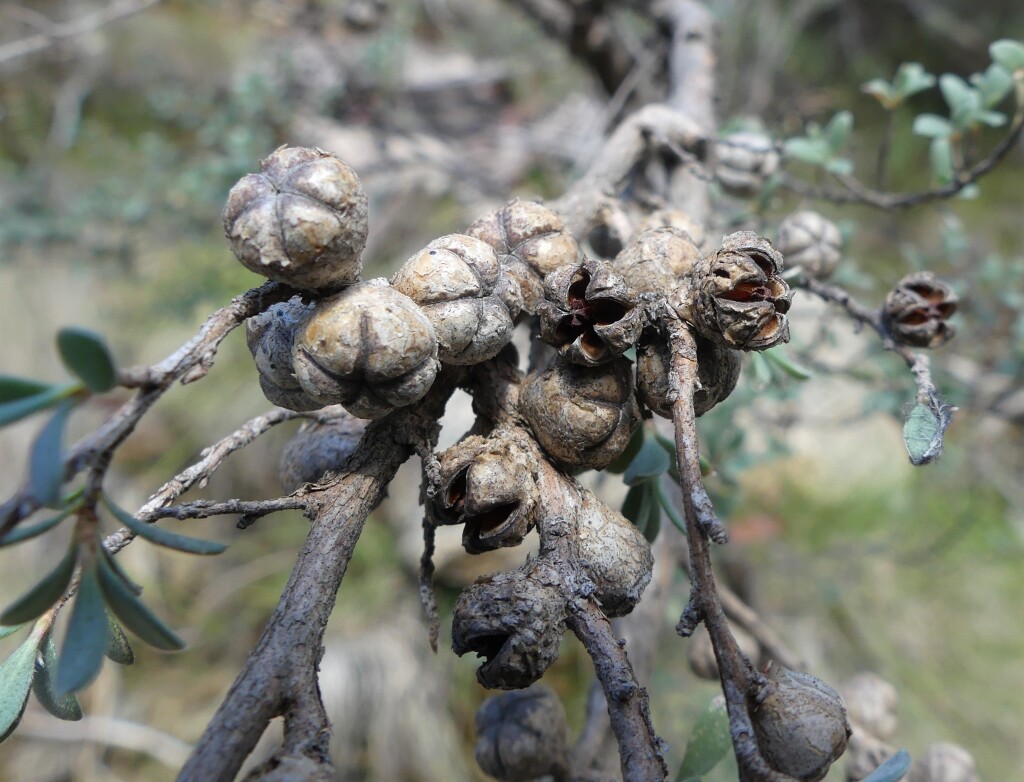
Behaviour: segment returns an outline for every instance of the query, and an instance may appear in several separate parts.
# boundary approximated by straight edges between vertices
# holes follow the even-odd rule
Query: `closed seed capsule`
[[[432,384],[438,368],[436,338],[430,322],[415,302],[380,280],[358,284],[318,304],[297,337],[294,355],[295,372],[303,391],[324,404],[340,404],[359,418],[378,418],[395,408],[412,404],[424,396]]]
[[[274,280],[300,288],[317,291],[329,291],[357,281],[361,272],[361,257],[368,231],[366,195],[354,171],[341,160],[321,150],[296,147],[283,147],[261,162],[261,173],[244,176],[231,190],[223,215],[224,228],[234,254],[250,270]]]

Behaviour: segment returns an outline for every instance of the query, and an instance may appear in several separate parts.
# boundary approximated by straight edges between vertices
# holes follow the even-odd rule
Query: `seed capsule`
[[[653,561],[650,545],[639,530],[624,517],[588,493],[583,495],[583,503],[579,517],[576,539],[581,566],[596,586],[595,597],[608,617],[617,617],[629,614],[639,601],[652,575]]]
[[[288,301],[275,304],[262,313],[246,320],[246,341],[257,367],[260,385],[267,399],[277,405],[297,411],[309,411],[324,406],[304,392],[293,372],[292,357],[296,334],[313,310],[313,304],[304,304],[300,297],[294,297]]]
[[[297,336],[294,354],[294,369],[302,389],[311,397],[325,404],[340,404],[358,418],[377,418],[396,408],[415,403],[427,393],[437,372],[437,341],[429,320],[416,303],[381,280],[361,283],[319,303]]]
[[[582,258],[577,242],[567,230],[563,221],[557,214],[539,204],[515,199],[499,210],[477,220],[467,231],[468,235],[481,239],[495,249],[502,265],[519,285],[523,299],[523,311],[533,314],[543,297],[543,277],[564,265],[578,261]]]
[[[329,291],[357,281],[361,272],[361,254],[367,238],[367,198],[354,171],[341,160],[321,150],[296,147],[283,147],[261,162],[261,173],[244,176],[231,190],[223,215],[224,228],[234,254],[250,270],[274,280],[308,290]]]
[[[771,662],[766,672],[768,684],[751,710],[751,717],[759,749],[766,762],[775,770],[804,782],[821,782],[831,765],[845,750],[850,731],[844,707],[838,693],[819,679],[808,674],[790,670]]]
[[[739,132],[727,136],[715,144],[715,174],[718,181],[726,192],[739,198],[750,198],[758,195],[768,177],[775,173],[779,165],[779,156],[770,137],[762,133],[754,132]]]
[[[752,232],[743,231],[724,236],[722,248],[697,263],[689,280],[676,290],[672,302],[681,318],[694,325],[700,335],[713,342],[738,350],[763,350],[790,339],[787,315],[793,295],[786,282],[779,277],[783,262],[782,256],[763,238]]]
[[[520,389],[519,408],[539,443],[550,458],[567,470],[601,469],[613,461],[625,448],[640,422],[639,410],[634,396],[632,376],[628,360],[620,358],[598,367],[583,367],[572,364],[560,357],[556,357],[545,369],[528,375]]]
[[[661,209],[653,212],[642,221],[638,228],[638,234],[659,228],[672,228],[687,234],[698,248],[704,245],[706,237],[704,227],[693,219],[688,213],[677,209]]]
[[[695,391],[693,401],[696,416],[702,415],[727,398],[735,388],[740,375],[741,364],[738,352],[697,336],[696,340],[698,377],[700,388]],[[668,343],[655,330],[648,330],[638,343],[636,370],[638,399],[657,415],[671,419],[673,414],[670,399],[671,388],[669,381],[670,353]]]
[[[498,435],[487,438],[475,436],[468,437],[440,454],[441,490],[432,502],[435,516],[440,524],[463,524],[463,546],[472,554],[518,545],[535,524],[535,511],[539,497],[533,477],[535,467],[529,454],[508,437]]]
[[[898,729],[898,718],[897,713],[898,697],[894,686],[874,673],[866,672],[854,677],[842,687],[841,694],[851,722],[861,727],[883,741],[888,741],[894,738]]]
[[[468,236],[453,234],[436,240],[406,262],[392,278],[393,287],[419,304],[431,322],[438,340],[440,361],[451,364],[475,364],[493,357],[511,340],[514,319],[519,313],[522,302],[517,283],[504,272],[492,247],[480,240]]]
[[[841,259],[841,234],[836,224],[814,211],[806,210],[790,214],[779,225],[775,247],[784,256],[788,267],[800,266],[809,276],[823,280],[831,276],[835,271]]]
[[[545,301],[538,305],[541,340],[558,348],[560,354],[572,363],[584,366],[595,366],[610,361],[623,353],[637,341],[642,325],[642,311],[636,304],[636,293],[627,287],[623,279],[604,262],[588,260],[581,265],[566,265],[549,275],[545,281]]]
[[[327,472],[338,470],[358,446],[366,425],[364,421],[345,413],[325,421],[310,420],[304,423],[288,443],[283,452],[279,466],[279,479],[284,490],[290,494],[305,484],[318,482]]]
[[[904,277],[887,296],[882,312],[883,321],[889,333],[896,342],[914,347],[929,348],[941,346],[954,336],[955,329],[946,322],[957,310],[958,298],[951,288],[929,272],[917,272]]]
[[[674,227],[664,227],[648,230],[638,235],[614,260],[615,269],[621,274],[629,286],[641,293],[660,295],[668,295],[689,275],[700,258],[698,246],[689,233]]]
[[[537,681],[557,658],[561,638],[565,630],[566,603],[559,589],[559,576],[544,559],[537,559],[521,569],[482,578],[462,592],[453,610],[453,651],[460,656],[472,651],[485,660],[476,673],[479,684],[491,689],[521,689]]]
[[[939,743],[929,746],[913,763],[907,778],[907,782],[979,782],[980,778],[973,758],[969,752],[961,746],[950,743]]]
[[[568,734],[565,712],[557,695],[551,690],[541,685],[534,685],[527,689],[505,693],[487,699],[477,712],[475,757],[482,770],[487,774],[503,782],[527,782],[554,773],[561,779],[567,770]]]

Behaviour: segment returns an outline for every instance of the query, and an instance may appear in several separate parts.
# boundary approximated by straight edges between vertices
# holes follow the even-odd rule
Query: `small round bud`
[[[955,329],[946,322],[955,312],[958,304],[958,297],[948,285],[929,272],[917,272],[904,277],[887,296],[882,312],[883,321],[889,333],[896,342],[914,347],[929,348],[941,346],[954,336]]]
[[[319,303],[297,336],[294,355],[294,369],[302,389],[310,396],[324,404],[340,404],[359,418],[378,418],[395,408],[412,404],[424,396],[432,384],[438,368],[436,338],[430,322],[416,303],[381,280],[361,283]]]
[[[763,133],[755,132],[740,132],[731,134],[719,140],[715,145],[715,174],[723,189],[731,195],[742,198],[750,198],[758,195],[768,177],[778,169],[780,160],[772,139]]]
[[[738,352],[697,336],[696,341],[698,377],[700,387],[695,391],[693,401],[696,416],[701,416],[730,395],[735,388],[740,375],[741,364]],[[652,328],[644,334],[637,346],[636,374],[638,399],[657,415],[672,419],[672,405],[669,400],[671,388],[669,381],[670,353],[668,342]]]
[[[436,240],[406,262],[392,278],[393,287],[419,304],[433,326],[439,345],[439,358],[443,363],[469,365],[493,358],[511,339],[514,317],[518,315],[521,301],[517,284],[504,273],[493,248],[479,239],[454,233]]]
[[[284,146],[261,162],[261,173],[245,175],[231,190],[223,215],[224,227],[233,252],[247,269],[277,281],[308,290],[330,290],[358,281],[361,270],[361,254],[367,238],[367,198],[355,173],[347,164],[323,150]]]
[[[312,420],[303,423],[284,449],[279,466],[279,479],[284,490],[290,494],[306,483],[316,483],[328,472],[338,470],[358,446],[366,426],[365,422],[346,413],[341,413],[331,419],[322,421]]]
[[[706,628],[702,625],[692,634],[687,654],[689,666],[695,675],[703,679],[714,681],[719,680],[719,670],[710,636]],[[760,645],[756,639],[744,630],[730,623],[729,627],[740,649],[756,667],[760,656]]]
[[[639,234],[614,260],[615,269],[621,274],[629,286],[641,293],[660,295],[666,295],[676,288],[693,269],[700,257],[698,246],[689,233],[674,227],[652,228]]]
[[[806,210],[790,214],[779,225],[775,247],[785,257],[787,266],[792,267],[799,266],[810,276],[822,280],[826,279],[834,273],[841,259],[841,250],[842,240],[838,226],[815,211]]]
[[[575,365],[594,366],[608,362],[621,355],[637,341],[642,325],[642,311],[636,304],[636,292],[628,288],[622,278],[612,270],[610,265],[602,261],[587,260],[581,265],[566,265],[549,275],[545,281],[545,301],[539,304],[537,312],[540,319],[540,338],[546,343],[558,348],[560,354]]]
[[[566,603],[559,589],[560,577],[544,559],[538,558],[521,569],[482,578],[461,593],[453,610],[453,651],[460,656],[472,652],[486,660],[477,671],[478,683],[490,689],[521,689],[537,681],[557,658],[561,638],[565,631]]]
[[[440,454],[441,490],[433,500],[432,508],[439,524],[464,524],[463,545],[469,553],[474,554],[520,544],[535,523],[534,513],[539,499],[539,492],[533,477],[535,465],[529,453],[517,445],[513,439],[499,434],[488,438],[470,436]]]
[[[652,575],[653,557],[649,543],[635,525],[588,493],[584,496],[577,527],[577,543],[581,566],[597,588],[594,595],[608,617],[628,615],[639,601]]]
[[[620,358],[598,367],[581,367],[557,357],[543,370],[531,373],[524,381],[520,389],[519,408],[540,445],[551,459],[567,470],[602,469],[622,453],[640,422],[639,412],[632,386],[632,375],[628,360]]]
[[[789,670],[772,662],[765,673],[768,683],[750,711],[759,749],[766,762],[775,770],[803,782],[821,782],[831,765],[845,750],[850,730],[843,705],[838,693],[822,681],[808,674]]]
[[[313,309],[313,304],[304,304],[300,297],[294,297],[288,301],[274,304],[265,311],[246,320],[246,342],[258,368],[260,385],[267,399],[277,405],[297,411],[308,411],[318,409],[324,405],[303,392],[293,371],[292,358],[295,336]]]
[[[495,249],[502,265],[519,285],[523,299],[523,310],[532,314],[543,297],[543,277],[565,264],[580,261],[581,255],[577,242],[567,230],[563,221],[558,215],[540,204],[515,199],[499,210],[479,219],[467,230],[467,234],[482,240]]]
[[[889,741],[895,737],[898,727],[898,718],[897,714],[898,696],[894,686],[874,673],[866,672],[854,677],[841,688],[841,693],[850,721],[883,741]]]
[[[526,782],[555,773],[561,779],[568,768],[568,731],[564,709],[557,695],[546,687],[535,685],[525,690],[513,691],[487,699],[477,712],[475,757],[482,770],[487,774],[503,782]]]
[[[661,209],[653,212],[642,220],[638,228],[638,233],[642,233],[659,228],[672,228],[687,233],[697,247],[702,246],[706,239],[704,227],[696,221],[686,212],[676,209]]]
[[[700,335],[713,342],[738,350],[763,350],[789,340],[788,313],[793,295],[786,282],[779,276],[783,262],[782,257],[767,240],[748,230],[724,236],[722,248],[696,263],[690,278],[673,293],[672,303],[680,317],[695,326]]]
[[[951,743],[936,743],[927,748],[913,763],[907,777],[907,782],[979,782],[980,778],[973,757],[964,747]]]

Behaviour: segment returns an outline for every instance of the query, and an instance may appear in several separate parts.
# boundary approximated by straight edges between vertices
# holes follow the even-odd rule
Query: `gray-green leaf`
[[[57,336],[57,344],[61,359],[69,371],[81,379],[92,392],[100,393],[110,390],[116,383],[116,368],[112,357],[102,337],[94,332],[79,327],[68,327],[60,330]]]
[[[4,611],[0,616],[0,624],[9,625],[23,624],[36,618],[49,609],[65,592],[73,574],[77,558],[77,546],[71,545],[63,558],[56,568]]]
[[[97,575],[97,568],[93,565],[82,570],[78,591],[67,627],[67,632],[62,648],[56,675],[56,692],[58,696],[79,691],[93,681],[100,671],[108,640],[108,622]]]
[[[860,782],[897,782],[903,778],[909,770],[911,763],[911,758],[905,749],[901,749]]]
[[[80,704],[76,696],[72,694],[61,695],[57,693],[54,678],[54,674],[57,669],[57,658],[55,646],[52,637],[48,632],[40,648],[41,654],[41,659],[37,660],[35,676],[32,683],[32,690],[40,704],[50,713],[61,720],[70,721],[80,720],[83,716]]]
[[[682,764],[676,778],[677,782],[688,782],[696,779],[712,770],[725,755],[731,747],[729,720],[724,698],[720,695],[714,698],[697,720],[688,743]]]
[[[26,705],[34,673],[36,653],[39,641],[38,635],[33,634],[22,643],[0,666],[0,743],[13,732],[20,720]]]
[[[158,545],[188,553],[203,555],[213,555],[221,553],[227,548],[227,544],[180,535],[141,521],[116,505],[104,495],[104,503],[118,521],[138,536]]]
[[[992,59],[1007,70],[1013,73],[1024,68],[1024,43],[1015,40],[1003,39],[990,44],[989,51]]]
[[[18,398],[0,404],[0,426],[8,425],[56,404],[66,397],[76,388],[81,388],[77,386],[54,386],[33,395]]]
[[[108,645],[105,653],[108,658],[114,662],[121,665],[132,665],[135,660],[134,653],[128,640],[125,634],[118,623],[108,614],[109,630]]]
[[[104,559],[98,561],[99,582],[110,609],[125,627],[147,643],[159,649],[167,651],[176,651],[184,648],[185,643],[167,627],[161,621],[124,583],[110,568]]]
[[[55,506],[60,502],[61,496],[60,490],[64,480],[63,441],[65,425],[69,414],[74,405],[74,400],[65,400],[57,408],[53,415],[36,438],[31,451],[29,465],[29,487],[33,497],[43,506]]]
[[[946,119],[934,114],[925,113],[917,116],[914,121],[912,130],[915,134],[933,138],[940,137],[944,138],[949,136],[953,133],[953,128],[950,122]]]
[[[944,433],[951,420],[952,408],[943,404],[936,410],[927,405],[919,403],[912,409],[905,422],[903,436],[911,463],[917,466],[929,463],[941,455]]]
[[[935,84],[936,79],[931,73],[927,72],[921,64],[915,62],[900,64],[894,79],[893,87],[897,97],[900,102],[915,94],[931,87]]]
[[[623,476],[623,481],[630,486],[658,477],[666,472],[670,465],[670,457],[664,448],[652,437],[645,437],[638,452],[629,465]]]
[[[46,383],[12,376],[0,375],[0,404],[34,396],[42,393],[51,389],[51,385]]]
[[[71,506],[57,515],[34,524],[19,526],[0,537],[0,547],[7,546],[27,540],[45,533],[55,527],[77,509],[77,506]]]
[[[4,638],[17,632],[25,626],[22,624],[17,624],[15,625],[0,625],[0,639]]]

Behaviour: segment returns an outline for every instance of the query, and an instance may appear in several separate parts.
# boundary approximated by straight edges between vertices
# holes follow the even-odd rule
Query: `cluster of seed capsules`
[[[759,235],[745,230],[725,237],[717,250],[702,253],[700,231],[679,214],[656,215],[612,260],[588,259],[557,214],[539,204],[516,200],[476,221],[465,233],[442,236],[415,254],[389,279],[362,280],[362,254],[367,238],[367,199],[354,172],[344,162],[321,150],[283,147],[262,162],[262,172],[244,177],[231,191],[223,218],[233,252],[247,268],[302,292],[247,321],[247,338],[266,397],[276,404],[301,412],[339,403],[356,418],[375,419],[422,400],[445,365],[475,366],[505,351],[518,324],[529,321],[540,340],[550,346],[549,359],[519,383],[514,424],[474,433],[438,455],[441,479],[427,512],[436,524],[462,524],[464,548],[472,554],[518,544],[546,518],[538,482],[538,460],[547,460],[566,476],[607,466],[624,452],[646,410],[671,418],[673,397],[667,336],[662,330],[666,314],[686,321],[695,333],[699,387],[692,402],[698,416],[728,396],[740,375],[740,351],[763,350],[788,340],[791,291],[782,276],[782,253]],[[476,651],[488,658],[477,675],[487,687],[520,688],[536,680],[556,657],[566,612],[551,565],[542,555],[512,573],[497,574],[466,589],[455,608],[453,631],[455,652]],[[606,615],[617,616],[631,612],[649,580],[653,562],[649,545],[634,525],[579,486],[575,538],[581,564]],[[827,276],[839,259],[839,231],[815,213],[798,213],[780,227],[780,244],[812,275]],[[635,369],[626,352],[635,346]]]

